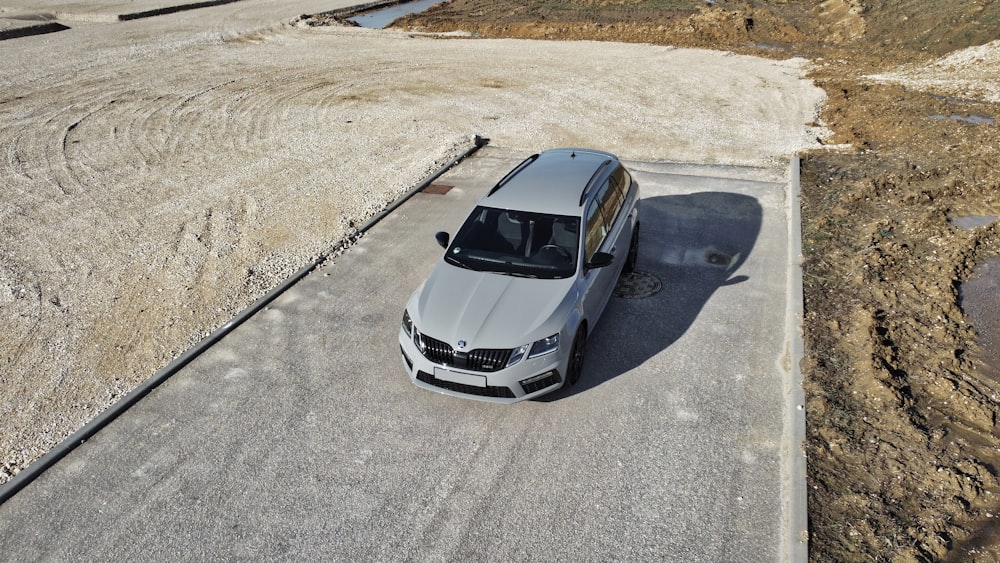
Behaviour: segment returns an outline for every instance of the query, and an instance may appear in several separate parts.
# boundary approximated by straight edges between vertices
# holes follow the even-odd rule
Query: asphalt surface
[[[797,333],[790,323],[789,183],[785,170],[627,162],[642,186],[640,270],[658,278],[663,289],[644,299],[615,298],[590,337],[587,365],[579,387],[539,401],[502,406],[451,398],[414,388],[402,369],[396,338],[403,303],[441,255],[432,233],[455,230],[477,199],[525,154],[487,147],[435,182],[455,186],[444,195],[418,194],[375,226],[350,250],[304,279],[0,507],[0,559],[254,559],[572,560],[779,561],[796,552],[788,498],[805,480],[787,471],[796,450],[785,427],[794,403],[785,397],[794,377],[788,355]]]

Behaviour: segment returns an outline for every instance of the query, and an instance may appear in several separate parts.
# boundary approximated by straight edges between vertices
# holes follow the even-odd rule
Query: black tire
[[[578,329],[574,338],[567,370],[566,382],[568,386],[574,386],[579,380],[582,373],[585,356],[587,333],[586,326],[581,325]]]
[[[637,222],[632,236],[626,262],[623,268],[625,274],[634,272],[637,264],[639,237],[639,225]]]

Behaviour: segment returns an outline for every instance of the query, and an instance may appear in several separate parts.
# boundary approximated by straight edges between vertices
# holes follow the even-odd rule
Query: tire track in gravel
[[[302,132],[328,120],[329,108],[351,103],[360,81],[317,80],[315,68],[308,66],[268,73],[237,68],[222,72],[210,61],[186,69],[166,69],[152,77],[142,65],[112,67],[47,87],[45,97],[32,93],[4,102],[4,116],[23,115],[20,126],[0,130],[6,161],[0,174],[12,208],[4,209],[2,229],[7,240],[23,239],[26,233],[38,238],[0,257],[0,277],[9,289],[4,316],[12,320],[3,345],[6,377],[13,387],[33,389],[31,396],[5,396],[0,413],[14,431],[4,433],[0,443],[6,468],[16,468],[45,450],[266,290],[343,236],[347,223],[330,203],[313,223],[328,223],[326,238],[312,243],[295,259],[277,250],[297,238],[295,225],[259,220],[280,213],[300,214],[281,197],[254,198],[240,195],[228,176],[279,178],[283,167],[307,167],[336,158],[316,144],[299,142],[282,131]],[[93,233],[95,237],[65,245],[62,229]],[[42,449],[18,451],[17,444],[36,443],[39,426],[43,429]],[[168,227],[166,232],[148,232],[145,225]],[[405,73],[403,63],[381,70]],[[178,82],[160,78],[185,74]],[[214,304],[206,312],[194,303]]]

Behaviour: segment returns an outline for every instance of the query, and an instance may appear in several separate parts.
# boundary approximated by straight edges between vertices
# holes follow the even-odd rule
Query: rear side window
[[[611,178],[621,192],[623,199],[626,197],[631,186],[632,178],[623,166],[619,166],[612,174]]]
[[[585,247],[585,259],[588,263],[600,247],[607,235],[607,227],[598,200],[591,200],[587,207],[586,216]]]
[[[609,229],[613,225],[624,202],[624,198],[614,182],[610,178],[604,182],[599,190],[596,199],[599,203]]]

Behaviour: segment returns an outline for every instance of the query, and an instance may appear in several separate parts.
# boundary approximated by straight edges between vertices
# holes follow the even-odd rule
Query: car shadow
[[[724,192],[703,192],[684,195],[651,197],[640,201],[640,248],[636,274],[619,282],[616,292],[648,290],[657,280],[661,285],[659,291],[649,296],[615,296],[609,303],[601,319],[592,329],[588,340],[587,357],[582,377],[575,387],[558,391],[540,400],[552,401],[596,387],[642,364],[674,343],[690,328],[704,306],[718,288],[745,282],[749,277],[736,273],[752,251],[761,229],[763,210],[757,199],[750,196]]]

